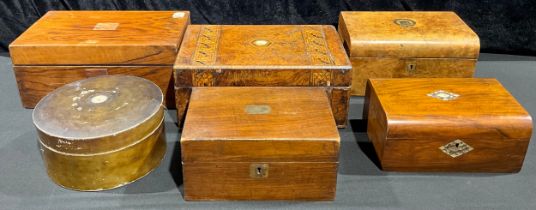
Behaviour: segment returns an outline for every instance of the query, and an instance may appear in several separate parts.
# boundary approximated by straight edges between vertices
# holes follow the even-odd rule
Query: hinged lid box
[[[479,38],[464,21],[453,12],[341,12],[339,20],[339,31],[351,60],[353,67],[353,78],[352,95],[363,95],[365,91],[366,79],[371,78],[414,77],[472,77],[474,72],[475,64],[479,54]]]
[[[126,74],[144,77],[156,83],[166,95],[171,78],[171,67],[174,61],[186,27],[189,23],[189,12],[185,11],[50,11],[41,18],[10,44],[10,53],[13,63],[22,101],[25,107],[31,108],[47,93],[64,84],[92,76],[110,74]]]
[[[262,87],[201,87],[193,88],[181,138],[181,143],[185,198],[187,200],[333,200],[335,195],[339,147],[339,137],[325,90],[321,88]]]
[[[500,83],[494,79],[460,78],[439,78],[437,79],[371,79],[368,84],[365,115],[368,119],[368,135],[372,142],[384,170],[399,171],[440,171],[463,172],[515,172],[521,169],[532,131],[532,120],[530,115]]]
[[[336,31],[333,26],[313,25],[190,25],[185,33],[185,37],[174,66],[176,95],[179,122],[183,120],[189,97],[191,87],[214,86],[297,86],[305,87],[318,86],[325,88],[330,98],[337,125],[343,128],[346,124],[348,110],[351,76],[350,72],[351,66]]]

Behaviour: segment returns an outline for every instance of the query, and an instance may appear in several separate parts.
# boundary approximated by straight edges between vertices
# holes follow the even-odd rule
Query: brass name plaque
[[[263,114],[267,114],[271,113],[271,107],[268,105],[248,105],[245,107],[245,111],[247,114],[258,115]]]
[[[108,23],[98,23],[94,26],[93,30],[117,30],[117,29],[119,25],[119,23],[114,23],[110,22]]]

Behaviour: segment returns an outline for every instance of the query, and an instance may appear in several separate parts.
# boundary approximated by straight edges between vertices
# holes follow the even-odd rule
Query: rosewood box
[[[339,134],[331,110],[326,91],[322,88],[270,87],[199,87],[193,88],[180,142],[181,146],[184,186],[184,199],[189,200],[333,200],[335,196],[339,148]]]
[[[40,99],[48,93],[65,84],[93,76],[111,74],[122,74],[138,76],[151,80],[159,86],[166,96],[167,105],[174,105],[172,74],[172,66],[174,61],[186,27],[189,23],[189,12],[185,11],[49,11],[14,41],[10,45],[10,52],[23,106],[27,108],[33,108]]]
[[[532,131],[532,119],[530,115],[502,85],[496,79],[464,78],[430,78],[428,79],[371,79],[368,84],[366,96],[366,115],[368,119],[368,135],[373,144],[384,171],[408,171],[471,172],[517,172],[521,169]]]
[[[339,31],[353,66],[352,95],[362,96],[365,92],[367,78],[436,77],[440,78],[451,77],[473,77],[480,47],[479,38],[464,21],[453,12],[341,12],[339,20]]]
[[[116,188],[127,184],[141,178],[157,167],[163,158],[166,150],[164,123],[163,95],[159,87],[147,80],[138,77],[121,75],[88,78],[65,85],[53,91],[42,99],[36,106],[33,113],[33,119],[38,135],[39,148],[49,176],[54,182],[65,188],[83,191],[95,191]]]
[[[192,87],[215,86],[274,86],[324,87],[328,95],[336,123],[340,127],[345,127],[347,119],[351,78],[351,66],[338,35],[334,27],[318,25],[271,25],[259,26],[251,25],[247,26],[231,25],[190,25],[187,30],[176,61],[174,66],[175,78],[176,103],[179,124],[183,121]]]

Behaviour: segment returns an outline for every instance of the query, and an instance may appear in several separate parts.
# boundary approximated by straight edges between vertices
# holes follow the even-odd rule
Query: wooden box
[[[15,40],[9,47],[11,56],[23,106],[27,108],[33,108],[40,99],[48,93],[65,84],[97,75],[127,74],[146,78],[156,83],[167,97],[168,105],[174,105],[174,96],[172,88],[172,66],[174,61],[186,27],[189,23],[189,12],[185,11],[51,11],[46,14]]]
[[[453,172],[517,172],[521,169],[532,131],[532,120],[530,115],[500,83],[494,79],[458,78],[416,79],[371,79],[368,84],[366,98],[366,102],[368,121],[368,135],[372,142],[384,170],[391,171],[430,171]]]
[[[185,34],[174,68],[176,82],[175,86],[179,125],[183,121],[192,87],[213,86],[275,86],[324,87],[329,95],[333,112],[338,127],[345,127],[347,119],[349,100],[349,91],[351,80],[351,67],[350,63],[335,29],[331,26],[311,25],[267,25],[263,26],[199,25],[190,25]]]
[[[199,87],[193,88],[180,142],[181,144],[184,187],[184,199],[189,200],[333,200],[335,195],[339,147],[339,137],[325,89],[321,88],[269,87]]]
[[[478,36],[453,12],[341,12],[339,20],[339,31],[349,55],[353,68],[353,77],[351,95],[364,96],[367,78],[436,77],[440,78],[451,77],[459,78],[464,77],[473,77],[480,47]]]
[[[65,85],[53,91],[42,99],[36,106],[33,113],[33,121],[38,133],[39,148],[49,176],[54,182],[65,188],[83,191],[95,191],[116,188],[127,184],[141,178],[157,167],[163,158],[166,150],[164,123],[163,95],[159,87],[147,80],[138,77],[121,75],[88,78]]]

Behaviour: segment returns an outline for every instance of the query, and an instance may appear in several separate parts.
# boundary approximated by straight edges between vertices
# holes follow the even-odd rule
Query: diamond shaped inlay
[[[438,148],[442,151],[453,158],[455,158],[465,154],[473,150],[473,147],[470,146],[464,142],[458,139],[440,147]]]
[[[262,39],[258,39],[253,41],[252,40],[252,44],[256,46],[267,46],[271,44],[271,42],[267,40]]]
[[[461,95],[454,93],[442,90],[439,90],[432,93],[427,94],[427,96],[428,96],[442,100],[446,101],[453,100],[459,97]]]

